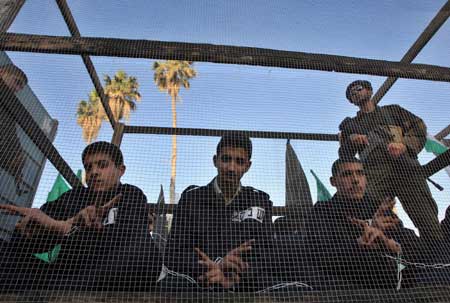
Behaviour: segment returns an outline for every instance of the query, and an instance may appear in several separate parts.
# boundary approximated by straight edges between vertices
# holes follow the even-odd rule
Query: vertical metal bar
[[[125,126],[123,123],[119,122],[116,124],[111,142],[112,143],[117,146],[120,147],[123,137]]]
[[[117,123],[114,118],[114,116],[109,105],[108,99],[104,92],[101,82],[97,74],[93,63],[88,55],[81,55],[83,61],[89,74],[103,106],[113,129],[115,129]],[[77,26],[73,16],[65,0],[55,0],[60,10],[67,25],[72,36],[77,38],[81,37],[80,33]]]

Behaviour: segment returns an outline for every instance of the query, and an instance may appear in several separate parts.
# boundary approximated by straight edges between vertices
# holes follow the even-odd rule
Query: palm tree
[[[197,72],[192,67],[193,62],[191,61],[168,60],[164,62],[154,62],[153,66],[154,74],[154,81],[160,91],[167,92],[171,98],[172,120],[172,127],[177,128],[177,120],[176,103],[179,99],[179,92],[182,87],[189,89],[190,85],[189,80],[197,76]],[[177,148],[177,144],[176,135],[172,135],[171,173],[170,186],[170,202],[172,205],[175,201],[175,186],[176,170]]]
[[[136,102],[139,102],[141,100],[141,96],[139,92],[138,93],[139,84],[136,78],[131,76],[128,76],[126,72],[119,70],[112,79],[109,75],[104,75],[105,87],[105,93],[109,99],[109,105],[112,111],[115,120],[118,121],[124,119],[128,121],[129,119],[130,113],[136,109]]]
[[[96,139],[100,130],[102,121],[105,119],[105,116],[103,108],[100,103],[95,90],[89,95],[89,101],[81,100],[78,106],[77,115],[77,121],[78,125],[82,128],[82,135],[87,144],[91,143],[92,141]]]
[[[132,111],[136,110],[136,102],[141,101],[141,96],[138,91],[139,85],[137,79],[131,76],[128,76],[126,72],[119,70],[112,79],[108,74],[104,76],[105,83],[104,88],[105,94],[108,98],[110,107],[115,121],[118,121],[123,119],[128,120]],[[100,98],[95,89],[90,92],[89,101],[81,100],[78,107],[77,116],[77,122],[82,128],[83,138],[88,144],[97,138],[102,122],[109,119],[108,118],[101,103]]]

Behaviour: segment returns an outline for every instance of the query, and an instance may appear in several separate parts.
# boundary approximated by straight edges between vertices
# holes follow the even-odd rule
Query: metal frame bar
[[[450,15],[450,0],[438,11],[438,12],[432,20],[407,52],[403,57],[400,62],[407,63],[411,63],[430,40],[446,21]],[[380,87],[374,95],[372,99],[377,105],[380,101],[397,80],[397,77],[389,77]]]
[[[25,0],[0,0],[0,32],[6,32],[9,28],[25,2]]]
[[[280,139],[314,140],[321,141],[338,141],[338,134],[332,134],[309,133],[287,132],[265,131],[232,130],[218,129],[187,128],[158,127],[146,126],[131,126],[125,125],[124,133],[133,134],[149,134],[172,135],[202,136],[210,136],[219,137],[226,134],[241,133],[253,138]]]
[[[448,18],[450,11],[450,0],[445,4],[405,55],[400,62],[395,62],[322,54],[314,54],[245,47],[203,44],[168,42],[155,41],[99,38],[82,38],[75,21],[65,0],[56,0],[58,5],[73,38],[36,35],[10,34],[0,34],[0,49],[4,50],[81,55],[95,88],[99,95],[114,131],[113,142],[120,144],[124,133],[168,134],[203,136],[219,136],[236,130],[205,129],[193,128],[169,128],[145,126],[126,126],[117,123],[114,119],[102,86],[89,55],[160,59],[171,59],[246,65],[253,65],[300,69],[304,69],[385,76],[389,77],[374,96],[377,102],[382,98],[398,78],[406,78],[450,82],[450,69],[443,67],[420,64],[406,64],[412,61]],[[338,137],[334,134],[317,134],[282,132],[246,131],[240,131],[252,137],[259,138],[275,138],[332,141],[337,141]],[[14,2],[16,7],[9,11],[8,21],[0,29],[6,31],[23,5],[24,0],[4,0],[2,2]],[[70,172],[74,175],[66,163],[61,159],[67,167],[61,167],[54,164],[50,158],[53,153],[44,153],[60,172],[69,168]],[[441,140],[450,133],[450,125],[435,136]],[[51,148],[60,156],[50,141]],[[116,130],[116,125],[121,125],[120,130]],[[74,176],[68,176],[67,180],[69,181]],[[4,12],[0,17],[4,18]]]
[[[100,98],[102,104],[105,110],[105,112],[114,130],[116,126],[116,122],[113,114],[108,102],[108,98],[104,92],[103,87],[94,67],[93,63],[88,55],[81,54],[82,59],[91,79],[96,90]],[[65,0],[55,0],[67,25],[72,36],[73,37],[79,38],[81,37],[80,33],[70,9]]]
[[[265,66],[298,69],[316,70],[357,74],[364,74],[436,81],[450,82],[450,68],[433,65],[416,64],[323,54],[317,54],[257,48],[204,44],[154,41],[110,38],[51,36],[24,34],[2,33],[0,37],[0,50],[43,53],[102,56],[159,59],[168,60],[168,59],[259,66]]]

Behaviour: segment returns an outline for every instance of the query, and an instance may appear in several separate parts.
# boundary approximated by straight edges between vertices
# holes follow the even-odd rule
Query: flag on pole
[[[427,138],[425,145],[425,150],[428,152],[432,153],[436,156],[437,156],[444,153],[444,152],[448,150],[448,147],[446,146],[431,135],[429,134],[428,133]],[[446,173],[450,176],[450,166],[449,166],[445,168]]]
[[[168,225],[166,215],[165,201],[163,187],[161,184],[160,192],[157,203],[154,226],[153,234],[152,235],[154,240],[160,251],[164,251],[166,244],[168,236]]]
[[[309,185],[306,176],[298,158],[289,140],[288,140],[286,145],[285,162],[286,160],[285,175],[285,203],[287,208],[292,207],[299,208],[306,211],[313,207],[313,201],[311,195]]]
[[[329,201],[332,197],[332,196],[325,186],[318,177],[313,170],[310,170],[316,181],[317,187],[317,201]]]
[[[56,178],[51,190],[48,194],[47,199],[47,203],[50,203],[58,199],[61,195],[70,190],[69,186],[61,175],[62,174],[58,174],[57,178]],[[53,262],[57,257],[61,249],[61,245],[57,244],[54,248],[47,252],[39,253],[34,254],[35,257],[47,263]],[[79,169],[76,174],[80,181],[82,180],[82,171],[83,170]]]

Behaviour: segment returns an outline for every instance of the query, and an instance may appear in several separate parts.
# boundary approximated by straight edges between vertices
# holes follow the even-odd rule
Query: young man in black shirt
[[[109,142],[96,142],[86,147],[82,154],[82,158],[86,173],[86,182],[88,187],[77,187],[65,193],[55,201],[44,204],[40,209],[26,208],[9,205],[0,205],[1,209],[24,216],[16,227],[16,232],[9,246],[4,253],[4,268],[10,268],[13,272],[4,271],[2,284],[3,290],[37,286],[42,287],[84,290],[139,290],[148,289],[156,279],[160,271],[158,251],[147,232],[148,217],[146,204],[147,200],[143,192],[137,187],[119,182],[125,171],[122,154],[119,148]],[[37,265],[31,254],[47,250],[59,243],[62,247],[56,261],[47,265]],[[17,271],[17,267],[22,268],[24,275]],[[33,270],[34,265],[40,269]],[[28,275],[28,281],[23,281]]]
[[[397,288],[400,284],[398,268],[395,260],[401,253],[408,254],[408,260],[413,260],[414,254],[419,254],[417,246],[418,240],[413,231],[403,228],[400,221],[392,211],[394,204],[393,200],[384,200],[377,209],[372,208],[374,204],[366,197],[367,179],[361,162],[355,158],[348,158],[335,161],[332,168],[331,184],[335,187],[337,191],[330,201],[316,202],[305,225],[301,242],[297,241],[297,255],[293,254],[301,268],[306,279],[314,289],[320,290],[362,288]],[[403,285],[414,283],[414,279],[411,275],[406,275]]]
[[[197,285],[245,291],[253,291],[264,288],[273,283],[270,268],[270,254],[272,242],[272,204],[268,194],[254,188],[241,185],[241,179],[251,166],[252,144],[248,137],[238,134],[232,134],[221,137],[213,162],[217,170],[217,176],[206,186],[190,186],[183,193],[175,211],[166,251],[164,263],[172,275],[178,275],[190,279],[192,283]]]

